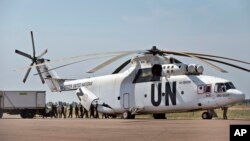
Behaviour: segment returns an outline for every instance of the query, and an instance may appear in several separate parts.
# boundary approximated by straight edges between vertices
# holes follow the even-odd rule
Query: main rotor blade
[[[89,58],[87,59],[81,60],[66,64],[53,68],[49,69],[46,71],[40,72],[33,75],[36,75],[41,74],[47,72],[58,69],[64,67],[68,66],[82,62],[89,60],[96,59],[98,58]],[[105,58],[103,57],[98,57],[101,58]],[[106,56],[105,55],[105,57],[106,57]]]
[[[131,62],[131,59],[128,60],[118,67],[112,74],[117,74],[118,73],[124,68]]]
[[[48,64],[53,64],[58,63],[66,60],[62,60],[58,59],[57,60],[53,60],[48,62],[47,61],[43,63],[41,63],[27,67],[23,67],[17,68],[13,71],[24,71],[22,70],[26,69],[34,67],[41,66]],[[82,62],[82,60],[84,61],[87,60],[91,60],[101,58],[107,57],[114,56],[113,54],[109,55],[104,55],[103,53],[103,56],[93,56],[85,59],[79,60],[75,62],[77,63],[78,62]],[[79,58],[78,58],[76,59],[81,59]],[[73,59],[71,60],[76,60],[74,59]],[[69,61],[68,59],[67,61]],[[73,63],[74,65],[74,62]]]
[[[28,58],[32,60],[33,59],[31,55],[28,54],[18,50],[15,50],[15,54],[16,53],[23,56]]]
[[[228,60],[242,63],[246,64],[250,64],[249,62],[244,61],[236,59],[225,57],[212,55],[206,54],[195,53],[183,52],[185,53],[198,56],[204,56],[217,58],[224,59]]]
[[[35,57],[35,48],[33,36],[33,32],[31,30],[31,37],[32,41],[33,53],[33,57]]]
[[[37,70],[40,78],[43,84],[45,83],[44,79],[42,75],[39,67],[36,67]]]
[[[200,58],[200,57],[186,53],[181,52],[167,51],[163,51],[163,53],[172,54],[181,56],[185,56],[190,57],[197,60],[202,62],[219,71],[225,73],[227,73],[227,71],[209,62]]]
[[[93,59],[97,58],[97,59],[101,57],[108,57],[118,55],[123,53],[127,53],[129,51],[123,51],[119,52],[107,52],[101,53],[87,54],[79,55],[71,57],[67,57],[58,59],[43,63],[35,65],[38,66],[39,66],[47,64],[57,63],[67,61],[75,61],[75,60],[77,61],[79,59],[89,59],[89,58]],[[136,52],[138,51],[133,51]],[[20,69],[22,69],[21,67]]]
[[[27,71],[23,80],[23,83],[25,83],[29,74],[31,70],[31,69],[30,67]],[[33,61],[30,66],[31,66],[35,63]]]
[[[204,57],[200,57],[199,55],[199,58],[206,60],[207,60],[219,63],[230,66],[235,68],[240,69],[244,71],[250,72],[250,69],[244,68],[233,64],[218,60]]]
[[[45,51],[38,56],[37,55],[37,59],[39,59],[48,52],[47,48]]]
[[[89,73],[93,73],[103,68],[117,60],[128,55],[135,53],[136,52],[128,52],[121,54],[110,59],[106,61],[101,64],[100,64],[93,68],[86,72]]]

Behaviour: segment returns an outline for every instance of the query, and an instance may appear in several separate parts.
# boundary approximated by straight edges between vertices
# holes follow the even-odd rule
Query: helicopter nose
[[[230,89],[226,92],[230,94],[231,101],[232,100],[235,102],[241,102],[245,100],[245,94],[242,92],[236,89]]]

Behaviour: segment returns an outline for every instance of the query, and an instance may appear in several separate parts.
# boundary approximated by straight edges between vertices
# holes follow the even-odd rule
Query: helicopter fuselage
[[[203,75],[191,75],[161,76],[157,78],[152,75],[146,75],[149,68],[143,68],[145,75],[135,67],[130,67],[128,70],[122,73],[97,77],[78,80],[65,82],[64,86],[71,89],[85,89],[90,90],[91,94],[83,90],[81,91],[82,93],[77,92],[77,96],[83,105],[86,104],[86,98],[91,97],[93,94],[97,97],[88,102],[97,106],[99,112],[113,114],[119,114],[128,111],[134,112],[135,114],[146,113],[161,113],[189,111],[201,110],[214,109],[230,105],[244,100],[245,95],[234,87],[232,83],[227,80],[216,77]]]

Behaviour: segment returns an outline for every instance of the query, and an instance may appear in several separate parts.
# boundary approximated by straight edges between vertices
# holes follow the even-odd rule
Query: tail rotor
[[[31,55],[24,52],[20,51],[16,49],[15,52],[16,53],[30,59],[32,62],[25,75],[23,81],[23,83],[25,83],[28,77],[33,65],[36,64],[43,63],[44,61],[45,60],[41,57],[44,56],[48,51],[47,49],[38,56],[36,56],[35,46],[34,43],[33,33],[31,30],[31,36],[33,51],[33,56],[31,56]],[[41,72],[40,68],[38,67],[36,67],[37,70],[39,74],[41,80],[43,84],[45,83],[44,78],[42,76],[40,72]]]

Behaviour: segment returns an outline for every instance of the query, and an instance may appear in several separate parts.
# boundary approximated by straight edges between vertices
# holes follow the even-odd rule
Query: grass
[[[197,111],[199,112],[194,112],[178,113],[170,113],[166,114],[168,119],[202,119],[201,116],[201,114],[205,111]],[[241,110],[237,109],[229,109],[227,115],[229,120],[230,119],[241,119],[250,120],[250,109],[245,109]],[[215,112],[217,113],[218,117],[214,117],[214,119],[223,119],[223,111],[220,109],[216,109]]]
[[[228,115],[228,119],[237,119],[250,120],[250,106],[248,105],[239,105],[231,107],[228,110],[227,117]],[[204,111],[195,111],[197,112],[192,112],[174,113],[167,113],[166,115],[167,119],[202,119],[201,116]],[[213,119],[223,119],[223,111],[220,109],[216,109],[215,111],[218,117],[213,117]],[[152,115],[137,115],[136,118],[152,118]]]

